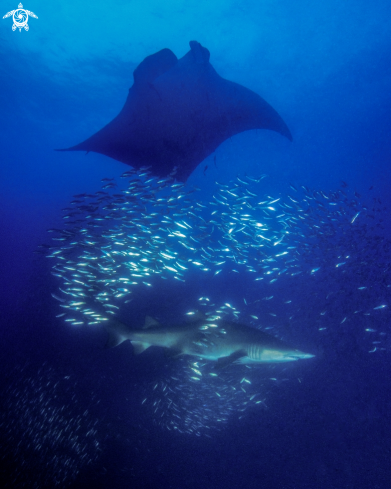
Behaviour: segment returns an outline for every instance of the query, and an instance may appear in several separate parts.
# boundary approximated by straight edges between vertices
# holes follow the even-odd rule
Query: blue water
[[[391,69],[389,23],[391,8],[385,1],[306,2],[206,1],[129,2],[69,1],[56,4],[33,0],[23,5],[39,17],[29,19],[29,31],[12,31],[12,18],[1,19],[0,110],[0,188],[1,228],[0,251],[1,430],[0,453],[1,478],[9,487],[216,488],[388,488],[391,475],[389,460],[390,363],[390,192]],[[49,228],[64,228],[63,212],[75,194],[94,193],[102,186],[101,178],[118,178],[130,167],[95,153],[56,153],[53,148],[68,147],[84,140],[111,120],[123,106],[135,67],[147,56],[167,46],[180,58],[189,50],[189,40],[197,40],[211,51],[210,62],[220,75],[256,91],[278,111],[292,132],[293,143],[270,131],[248,131],[225,141],[216,151],[216,167],[212,156],[195,170],[186,185],[199,187],[204,200],[216,190],[215,180],[227,184],[237,177],[268,175],[262,182],[262,195],[285,199],[303,191],[302,186],[328,195],[341,190],[362,209],[353,229],[351,221],[356,211],[340,198],[336,207],[351,209],[350,218],[333,221],[339,233],[316,244],[308,233],[301,237],[298,264],[304,272],[297,276],[282,275],[276,283],[256,282],[250,273],[222,273],[214,278],[189,272],[185,280],[166,287],[160,281],[135,291],[138,300],[120,309],[129,321],[140,324],[145,313],[170,319],[196,307],[199,296],[211,296],[217,304],[231,303],[246,314],[258,315],[262,327],[273,326],[273,333],[315,353],[315,358],[282,368],[258,367],[266,406],[231,412],[229,420],[208,436],[170,431],[160,425],[152,402],[162,396],[167,377],[181,375],[186,364],[165,358],[161,351],[148,351],[134,358],[130,345],[105,350],[106,334],[102,327],[74,327],[60,318],[59,302],[51,297],[63,285],[51,274],[53,262],[37,251],[42,243],[50,243]],[[205,413],[219,409],[215,398],[196,390]],[[321,213],[305,216],[324,231]],[[17,2],[2,2],[2,16],[17,7]],[[243,302],[250,303],[261,302],[254,310]]]

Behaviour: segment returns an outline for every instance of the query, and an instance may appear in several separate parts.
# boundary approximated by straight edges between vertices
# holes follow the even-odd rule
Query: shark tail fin
[[[117,346],[128,339],[129,339],[129,331],[126,325],[114,318],[107,324],[104,325],[109,335],[108,339],[106,343],[106,348],[112,348]]]

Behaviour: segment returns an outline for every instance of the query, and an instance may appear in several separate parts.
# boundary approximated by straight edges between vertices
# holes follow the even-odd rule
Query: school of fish
[[[221,279],[241,283],[236,303],[221,303],[220,296],[194,297],[194,310],[205,308],[218,318],[225,314],[281,337],[285,332],[281,325],[288,324],[294,332],[341,335],[349,328],[353,328],[360,344],[371,353],[387,351],[388,345],[387,321],[389,317],[388,299],[391,282],[389,270],[390,244],[381,235],[381,202],[376,200],[369,205],[363,205],[358,194],[346,188],[346,184],[336,191],[328,192],[291,185],[286,195],[268,196],[266,178],[238,177],[227,185],[216,182],[214,195],[206,195],[198,189],[175,181],[174,174],[164,178],[153,177],[146,168],[124,172],[119,183],[112,179],[103,179],[102,189],[92,194],[78,194],[64,212],[64,228],[49,230],[53,241],[39,250],[53,261],[52,274],[59,279],[59,288],[51,295],[59,301],[60,317],[73,326],[98,326],[130,308],[136,294],[147,294],[149,289],[178,281],[184,284],[195,277],[206,278],[212,283]],[[156,423],[167,428],[200,435],[221,426],[233,413],[240,414],[253,405],[263,406],[268,379],[278,378],[277,374],[252,375],[252,367],[233,366],[227,372],[215,373],[207,362],[199,362],[183,358],[172,367],[175,371],[158,379],[140,401],[150,412]]]
[[[1,431],[0,454],[2,487],[38,488],[49,487],[67,487],[86,466],[93,465],[97,460],[101,451],[101,444],[99,440],[99,420],[90,414],[90,409],[80,403],[75,392],[75,379],[71,376],[61,376],[51,367],[45,364],[36,370],[29,367],[19,367],[9,375],[16,379],[2,395],[1,403],[0,426]],[[96,401],[93,397],[91,403]]]

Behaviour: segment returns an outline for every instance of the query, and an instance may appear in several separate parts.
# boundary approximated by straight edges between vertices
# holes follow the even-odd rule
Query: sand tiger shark
[[[199,313],[195,313],[191,320],[171,326],[163,326],[150,316],[146,317],[144,327],[140,329],[132,329],[118,320],[114,318],[105,326],[109,334],[107,347],[114,347],[129,339],[137,355],[151,346],[165,347],[171,356],[188,355],[217,362],[216,367],[224,367],[232,363],[250,364],[280,363],[312,358],[313,354],[305,353],[271,335],[251,327],[222,319],[218,317],[206,317]]]

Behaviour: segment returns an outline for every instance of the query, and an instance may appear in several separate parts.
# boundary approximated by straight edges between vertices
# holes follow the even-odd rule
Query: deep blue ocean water
[[[29,19],[29,31],[12,30],[12,18],[1,19],[0,109],[1,117],[0,146],[0,342],[0,478],[5,487],[142,488],[378,488],[390,487],[390,392],[391,230],[390,215],[391,46],[389,23],[391,8],[385,1],[307,2],[299,1],[156,1],[108,2],[68,1],[56,4],[33,0],[22,5],[39,17]],[[260,327],[316,355],[314,359],[277,366],[262,366],[250,371],[253,385],[264,403],[237,405],[226,392],[233,387],[241,389],[234,372],[215,389],[222,401],[186,377],[186,360],[167,359],[157,348],[135,357],[129,344],[105,350],[106,333],[102,327],[73,326],[59,316],[61,303],[53,298],[65,284],[52,274],[54,262],[39,245],[53,243],[47,229],[66,227],[62,216],[75,194],[99,192],[104,177],[121,182],[120,175],[130,167],[96,153],[58,153],[53,150],[81,142],[109,122],[123,106],[135,67],[147,56],[167,46],[180,58],[189,50],[189,40],[197,40],[211,51],[210,61],[218,73],[257,92],[277,110],[292,131],[293,143],[270,131],[247,131],[224,142],[209,159],[196,168],[185,188],[200,187],[200,201],[207,201],[220,184],[267,174],[259,188],[259,200],[277,198],[291,205],[290,214],[300,216],[304,194],[317,195],[302,223],[302,234],[284,240],[295,246],[295,271],[276,262],[275,280],[254,281],[254,273],[232,264],[217,274],[189,269],[183,282],[168,279],[134,287],[132,303],[119,303],[121,319],[139,328],[146,313],[168,322],[198,307],[198,298],[208,297],[219,307],[227,302],[240,311],[241,321]],[[185,426],[201,416],[207,426],[184,433],[166,426]],[[171,385],[176,404],[184,408],[175,413],[166,395]],[[2,16],[18,6],[9,0],[1,2]],[[330,198],[342,214],[331,215]],[[185,387],[191,387],[190,401],[186,405]],[[247,247],[245,235],[237,243]]]

